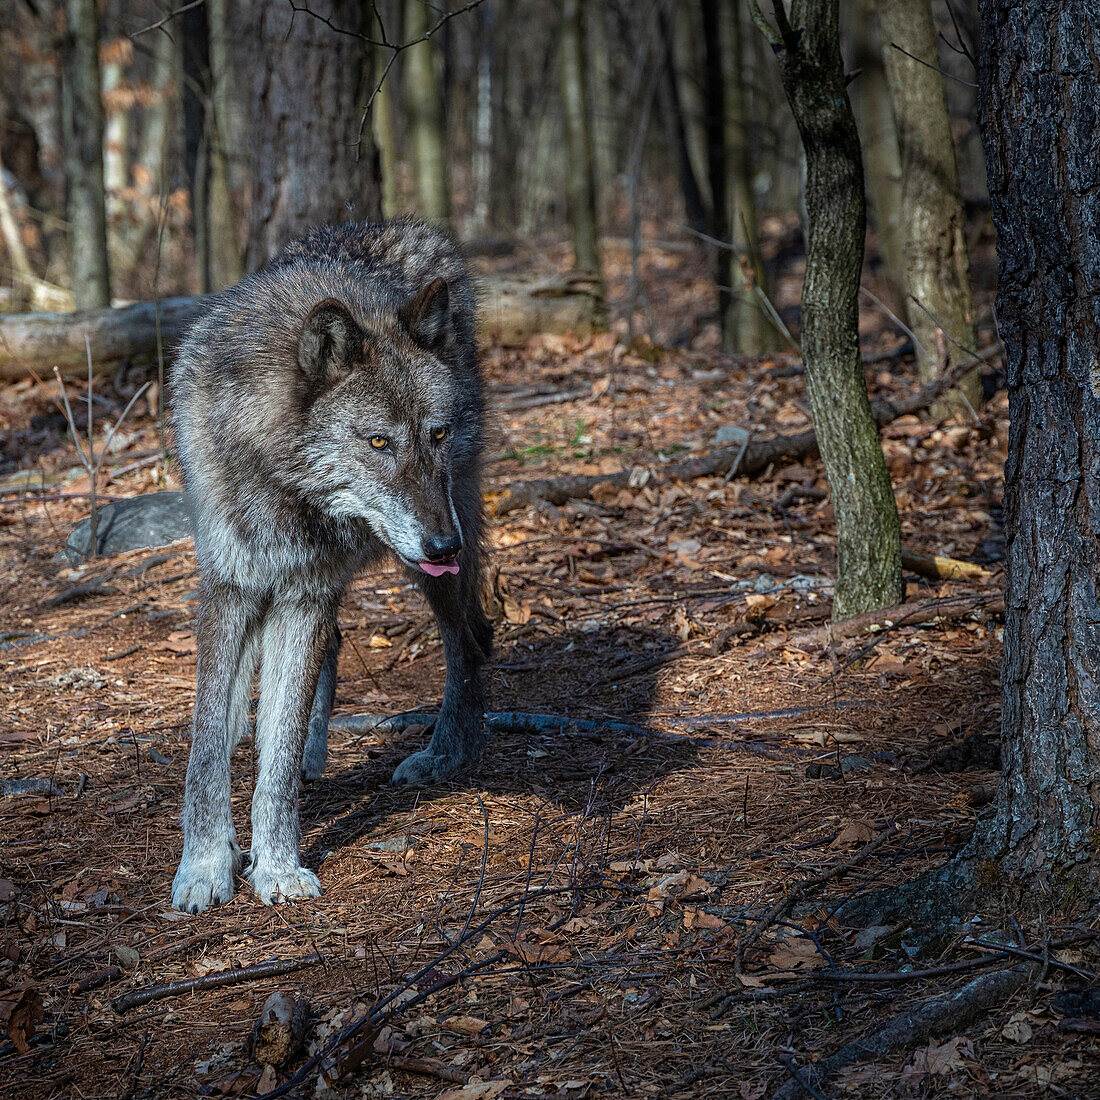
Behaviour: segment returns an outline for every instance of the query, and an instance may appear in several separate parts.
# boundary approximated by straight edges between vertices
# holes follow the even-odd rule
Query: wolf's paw
[[[208,854],[205,858],[196,858],[185,854],[173,880],[172,895],[173,907],[182,911],[196,914],[214,905],[222,904],[230,900],[234,893],[234,876],[240,865],[241,853],[235,843],[217,852]]]
[[[464,761],[448,755],[437,755],[429,749],[425,749],[408,756],[394,771],[391,781],[394,785],[422,786],[438,782],[455,772]]]
[[[269,905],[306,898],[315,898],[321,896],[322,888],[318,878],[313,872],[301,867],[272,870],[261,868],[254,868],[248,873],[247,878],[255,892],[265,905]]]

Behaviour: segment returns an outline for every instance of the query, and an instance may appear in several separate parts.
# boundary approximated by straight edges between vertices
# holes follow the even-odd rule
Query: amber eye
[[[374,435],[370,437],[370,443],[371,447],[377,450],[385,450],[389,445],[389,441],[386,436],[378,435]]]
[[[431,433],[433,439],[438,442],[443,440],[448,435],[448,429],[444,425],[433,429]]]

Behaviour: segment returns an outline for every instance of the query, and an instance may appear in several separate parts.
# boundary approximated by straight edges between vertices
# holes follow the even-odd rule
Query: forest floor
[[[334,728],[327,774],[302,792],[303,852],[326,889],[320,900],[265,909],[243,884],[230,904],[194,917],[170,909],[193,694],[196,563],[189,541],[71,567],[53,560],[71,524],[86,512],[86,477],[59,477],[43,492],[0,493],[0,781],[27,780],[39,789],[0,798],[0,1012],[11,1040],[0,1048],[0,1089],[22,1097],[254,1096],[277,1088],[351,1024],[367,1019],[357,1036],[315,1067],[297,1095],[496,1097],[770,1096],[808,1066],[916,1004],[1013,960],[990,945],[1028,945],[1050,959],[1029,986],[973,1023],[832,1075],[815,1096],[1096,1096],[1100,1079],[1097,1004],[1068,998],[1100,964],[1095,939],[1051,949],[1082,926],[1071,898],[1044,918],[995,905],[960,932],[936,937],[908,923],[850,929],[833,915],[844,897],[908,881],[944,860],[967,837],[998,776],[1000,618],[980,605],[1001,586],[999,511],[1008,414],[1002,392],[972,421],[901,418],[883,432],[907,547],[985,564],[987,574],[959,583],[906,575],[907,600],[951,597],[952,618],[834,642],[808,632],[827,622],[835,542],[820,463],[778,466],[759,477],[669,482],[658,475],[666,460],[708,449],[727,424],[765,435],[809,426],[804,389],[791,355],[750,360],[720,356],[693,320],[687,348],[601,337],[539,337],[522,349],[488,348],[485,359],[496,410],[489,502],[518,479],[645,467],[659,471],[646,485],[501,515],[491,530],[497,652],[488,677],[493,710],[552,713],[595,723],[560,733],[496,734],[478,767],[454,782],[419,791],[387,785],[395,764],[426,740],[423,726],[388,735]],[[337,715],[432,709],[444,687],[440,641],[416,595],[395,570],[359,579],[344,604]],[[47,475],[74,467],[47,388],[21,384],[0,393],[9,458],[21,447]],[[705,264],[677,254],[645,254],[659,340],[708,299]],[[177,473],[156,463],[156,430],[147,414],[126,425],[98,489],[121,497],[173,484]],[[266,1070],[252,1056],[253,1026],[273,991],[311,1006],[304,1048]],[[313,962],[283,976],[246,980],[118,1011],[116,998],[162,983],[225,972],[274,958]],[[245,741],[234,756],[236,824],[246,847],[253,745]],[[758,919],[795,886],[833,871],[793,912],[781,912],[737,961]],[[916,387],[911,360],[870,367],[871,392],[904,395]],[[867,352],[899,343],[868,315]]]

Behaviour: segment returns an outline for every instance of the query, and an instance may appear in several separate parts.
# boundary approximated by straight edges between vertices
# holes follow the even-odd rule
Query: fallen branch
[[[837,623],[831,623],[784,638],[776,638],[773,643],[784,648],[801,649],[826,645],[839,640],[858,637],[870,633],[880,636],[899,627],[942,621],[958,620],[978,610],[991,614],[1004,613],[1003,595],[999,593],[969,594],[898,605],[892,608],[866,612]]]
[[[320,963],[322,959],[318,953],[289,959],[272,959],[250,966],[234,968],[179,981],[158,984],[120,996],[111,1003],[115,1012],[122,1014],[134,1008],[160,1000],[202,990],[240,984],[294,972]]]
[[[168,351],[178,346],[190,326],[208,309],[213,296],[163,298],[159,303],[141,302],[121,307],[64,312],[33,312],[8,315],[0,319],[0,379],[16,381],[31,376],[32,370],[56,368],[70,376],[85,365],[86,341],[98,373],[113,372],[121,361],[143,364],[156,362],[158,342],[158,311],[161,344]],[[521,344],[536,333],[589,332],[605,327],[605,309],[598,285],[581,276],[518,277],[486,277],[479,281],[479,337],[505,344]]]
[[[816,434],[812,429],[801,433],[775,436],[716,450],[651,470],[651,476],[688,481],[703,477],[726,475],[737,461],[737,474],[751,477],[776,462],[796,462],[815,457],[818,453]],[[507,493],[495,506],[496,515],[504,514],[541,501],[560,505],[571,499],[589,499],[595,485],[608,484],[621,489],[629,486],[634,471],[623,471],[615,474],[577,475],[527,481],[511,485]],[[922,387],[909,397],[895,402],[880,398],[872,403],[872,413],[879,428],[902,416],[922,411],[930,406],[945,392],[953,388],[961,378],[1000,350],[1000,344],[984,348],[978,355],[956,365],[944,375]]]
[[[932,1038],[962,1029],[1007,999],[1028,983],[1029,968],[1012,968],[978,977],[957,991],[927,1000],[893,1018],[887,1025],[868,1037],[848,1044],[829,1057],[815,1064],[804,1066],[799,1077],[788,1082],[773,1094],[772,1100],[797,1100],[806,1090],[818,1088],[836,1072],[856,1062],[869,1061],[928,1042]]]

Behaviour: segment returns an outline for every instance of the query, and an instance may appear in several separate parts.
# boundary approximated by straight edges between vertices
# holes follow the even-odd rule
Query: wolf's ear
[[[305,320],[298,342],[298,360],[303,373],[313,382],[338,379],[363,360],[363,333],[346,308],[334,299],[326,299],[315,306]]]
[[[427,349],[435,349],[441,345],[446,335],[449,312],[449,293],[447,281],[438,276],[402,305],[398,311],[399,319],[416,342]]]

